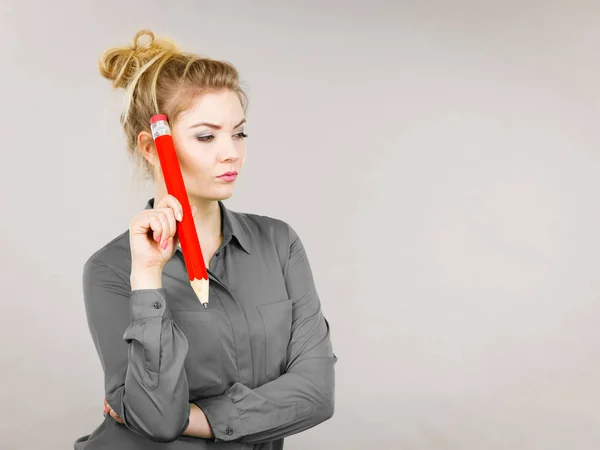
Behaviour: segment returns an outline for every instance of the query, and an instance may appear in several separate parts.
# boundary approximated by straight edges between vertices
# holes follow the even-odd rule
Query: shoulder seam
[[[287,240],[287,258],[285,259],[283,275],[285,280],[287,277],[288,270],[289,266],[289,260],[291,244],[290,239],[291,236],[290,231],[290,226],[287,222],[283,221],[282,222],[286,224]]]

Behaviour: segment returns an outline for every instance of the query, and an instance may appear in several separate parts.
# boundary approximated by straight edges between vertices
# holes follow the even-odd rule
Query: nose
[[[243,143],[239,143],[234,140],[236,139],[232,137],[226,140],[225,138],[222,146],[220,150],[221,158],[225,160],[235,160],[239,158],[241,154],[240,144],[243,145]]]

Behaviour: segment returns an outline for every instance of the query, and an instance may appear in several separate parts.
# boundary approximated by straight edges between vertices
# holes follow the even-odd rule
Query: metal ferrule
[[[165,135],[171,135],[171,131],[167,121],[161,120],[155,122],[151,124],[151,130],[153,138],[154,139],[155,139],[160,136]]]

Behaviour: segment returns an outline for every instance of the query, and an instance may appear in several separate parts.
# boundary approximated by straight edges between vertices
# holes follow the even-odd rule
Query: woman
[[[152,32],[143,29],[135,35],[133,47],[107,49],[99,62],[101,74],[128,92],[121,119],[130,152],[155,183],[155,195],[129,223],[129,229],[95,252],[83,266],[83,289],[88,325],[105,374],[105,418],[97,429],[75,441],[74,449],[195,449],[282,449],[284,437],[306,430],[330,418],[334,410],[334,366],[337,359],[332,350],[328,323],[322,313],[307,256],[296,230],[280,219],[228,210],[221,201],[230,197],[246,156],[245,131],[246,96],[240,87],[237,70],[228,63],[181,52],[170,39],[156,40]],[[183,212],[179,201],[167,193],[149,126],[152,114],[165,113],[169,120],[210,281],[209,308],[202,307],[191,287],[176,233],[176,224]],[[145,44],[138,43],[144,34],[151,40]]]

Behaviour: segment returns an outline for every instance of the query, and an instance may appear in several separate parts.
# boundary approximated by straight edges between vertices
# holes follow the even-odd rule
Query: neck
[[[219,240],[222,236],[221,229],[222,229],[220,208],[217,201],[193,197],[189,197],[190,206],[195,206],[197,210],[194,220],[198,237],[202,241]],[[155,204],[159,203],[162,198],[167,195],[166,191],[157,188],[155,195]]]

